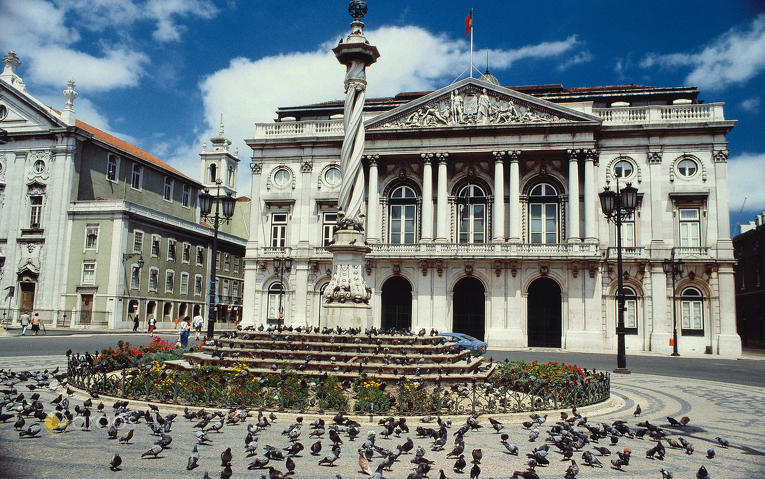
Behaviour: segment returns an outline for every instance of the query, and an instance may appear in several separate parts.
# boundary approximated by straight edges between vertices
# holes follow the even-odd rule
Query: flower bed
[[[162,340],[156,335],[148,345],[135,347],[131,343],[127,342],[119,341],[117,347],[109,347],[104,349],[94,358],[93,362],[94,366],[103,371],[112,371],[129,367],[146,365],[156,361],[162,363],[168,360],[182,359],[184,354],[191,352],[194,348],[176,348],[167,341]]]

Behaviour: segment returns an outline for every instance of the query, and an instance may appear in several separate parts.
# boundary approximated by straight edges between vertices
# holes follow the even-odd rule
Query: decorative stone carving
[[[421,260],[420,263],[420,267],[423,276],[427,276],[428,266],[428,262],[425,260]]]
[[[534,104],[473,85],[466,85],[434,99],[413,110],[408,110],[380,124],[370,126],[373,128],[395,129],[402,128],[444,127],[466,125],[490,125],[570,122],[575,120],[563,116],[558,112]]]
[[[549,272],[549,264],[547,263],[540,263],[539,266],[539,271],[540,275],[544,277],[548,276]]]
[[[365,270],[368,276],[370,276],[372,271],[373,264],[371,260],[367,260],[365,263]]]
[[[465,274],[469,276],[472,276],[473,272],[473,265],[471,264],[466,264],[464,268]]]
[[[44,150],[39,151],[34,151],[29,153],[27,165],[27,176],[28,184],[35,181],[48,181],[50,174],[50,169],[51,155],[50,151]]]
[[[313,161],[309,159],[307,160],[303,160],[301,163],[300,171],[303,173],[311,173],[313,169]]]
[[[327,302],[334,302],[343,303],[347,302],[362,303],[368,303],[371,296],[371,289],[367,286],[363,279],[360,265],[353,264],[342,263],[334,266],[333,275],[324,292],[324,297]]]
[[[727,150],[717,150],[713,152],[713,159],[715,163],[723,163],[727,162],[729,154],[729,150],[725,149]]]
[[[647,155],[647,160],[649,164],[660,164],[662,160],[662,156],[661,152],[648,152]]]
[[[394,263],[393,266],[393,274],[397,276],[401,274],[401,265],[398,263]]]
[[[574,260],[571,264],[571,268],[572,276],[577,279],[580,266],[579,262],[575,261]]]
[[[516,278],[518,271],[519,267],[519,263],[516,261],[512,261],[509,266],[511,273],[512,277]]]
[[[500,277],[502,272],[503,266],[502,262],[498,260],[495,260],[493,267],[494,267],[496,277]]]
[[[261,162],[252,161],[250,164],[250,168],[251,168],[253,174],[257,174],[258,175],[262,173],[263,163]]]
[[[443,274],[443,263],[441,260],[437,260],[439,261],[436,261],[436,270],[439,277],[441,277]]]

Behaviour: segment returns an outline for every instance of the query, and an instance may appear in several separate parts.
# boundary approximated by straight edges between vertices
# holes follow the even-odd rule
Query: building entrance
[[[458,332],[466,334],[480,340],[484,340],[485,332],[485,290],[483,284],[476,278],[467,277],[462,279],[455,285],[453,293],[453,332]]]
[[[410,328],[412,323],[411,317],[412,307],[412,289],[410,284],[404,277],[396,276],[389,279],[383,284],[381,300],[382,304],[382,312],[381,325],[383,329],[389,329],[406,330]]]
[[[561,290],[556,282],[548,278],[541,278],[536,280],[529,286],[528,293],[527,325],[528,333],[528,347],[549,347],[560,348],[562,332],[561,309]]]

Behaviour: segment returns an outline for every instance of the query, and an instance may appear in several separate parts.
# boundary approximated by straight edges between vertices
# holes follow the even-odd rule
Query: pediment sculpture
[[[570,122],[575,120],[562,116],[553,110],[548,110],[525,101],[474,85],[467,85],[423,104],[413,109],[409,109],[372,127],[382,128],[425,128],[470,125],[491,125]]]

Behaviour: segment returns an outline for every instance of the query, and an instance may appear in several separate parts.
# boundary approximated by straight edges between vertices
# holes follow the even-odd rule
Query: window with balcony
[[[541,183],[536,185],[530,190],[529,197],[528,215],[529,219],[529,241],[533,244],[554,244],[560,242],[559,213],[559,197],[558,192],[555,187],[547,183]]]
[[[636,246],[635,237],[635,213],[633,212],[630,217],[622,220],[621,232],[622,236],[621,239],[622,247],[629,248]]]
[[[271,246],[277,248],[286,248],[287,219],[287,213],[272,213],[271,218]]]
[[[159,258],[161,253],[161,236],[157,235],[153,235],[152,237],[151,254],[152,257]]]
[[[638,297],[634,289],[630,287],[624,287],[624,298],[625,302],[624,321],[624,325],[626,334],[637,334],[638,322]],[[617,302],[617,319],[618,317],[618,300]]]
[[[324,212],[322,215],[322,246],[328,246],[331,242],[334,236],[334,230],[337,224],[337,212]]]
[[[86,285],[94,285],[96,277],[96,261],[84,261],[82,267],[81,284]]]
[[[85,241],[85,250],[98,250],[99,224],[89,224],[86,226]]]
[[[702,293],[696,288],[690,287],[683,290],[681,294],[681,327],[683,335],[704,335],[704,330],[703,303],[704,299]]]
[[[283,305],[279,303],[281,302],[283,293],[283,287],[281,283],[275,282],[270,285],[268,289],[267,319],[267,323],[277,323],[281,316],[283,320]]]
[[[414,190],[408,186],[399,186],[392,191],[389,197],[389,230],[390,243],[399,244],[414,244],[416,240],[417,208],[417,196]]]
[[[698,208],[680,208],[678,212],[679,216],[679,227],[680,247],[701,247],[700,236],[700,216]]]
[[[106,177],[108,181],[113,182],[117,182],[118,170],[118,158],[114,155],[109,155],[107,165],[107,172]]]
[[[458,222],[458,243],[484,243],[486,240],[487,206],[487,199],[484,189],[477,185],[473,184],[467,184],[460,189],[456,197]]]

